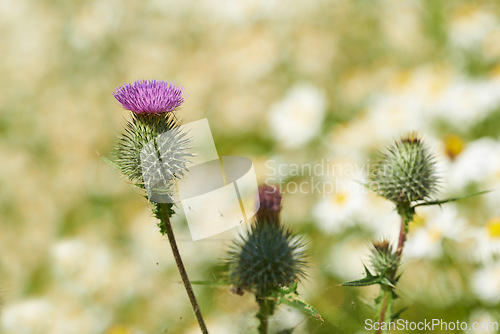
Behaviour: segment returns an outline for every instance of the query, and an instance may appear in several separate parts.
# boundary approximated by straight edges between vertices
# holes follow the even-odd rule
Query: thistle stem
[[[275,305],[275,301],[269,299],[256,297],[257,301],[259,305],[259,311],[256,317],[259,319],[260,323],[258,328],[259,332],[259,334],[267,334],[268,332],[268,328],[269,316],[271,316],[274,312]]]
[[[405,240],[406,242],[407,223],[408,223],[403,215],[402,217],[401,215],[401,221],[399,238],[396,253],[400,263]],[[395,270],[396,274],[397,270]]]
[[[395,284],[395,280],[398,270],[399,266],[401,263],[402,254],[408,230],[408,223],[413,219],[413,214],[401,214],[401,221],[398,245],[396,250],[396,254],[398,258],[398,262],[394,271],[391,278],[391,282]],[[380,298],[379,311],[380,316],[379,321],[379,326],[387,320],[385,319],[391,320],[392,316],[392,308],[393,292],[393,288],[382,287],[379,298]],[[376,334],[383,334],[382,330],[380,327]]]
[[[200,309],[184,266],[179,252],[173,231],[171,226],[170,219],[168,212],[169,211],[167,206],[168,204],[163,203],[159,204],[161,213],[161,219],[164,224],[169,241],[177,266],[190,301],[198,323],[201,330],[203,334],[208,334],[208,331],[204,322]]]
[[[382,330],[382,323],[386,322],[386,319],[391,321],[392,313],[392,309],[393,293],[391,288],[387,288],[385,287],[381,289],[380,293],[381,303],[379,326],[377,333],[378,334],[386,333],[387,332]]]

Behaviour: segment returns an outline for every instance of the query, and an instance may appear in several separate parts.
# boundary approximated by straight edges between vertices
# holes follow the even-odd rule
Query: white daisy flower
[[[320,133],[323,120],[325,115],[327,104],[325,94],[317,88],[311,85],[305,84],[300,84],[293,87],[287,94],[283,100],[273,105],[270,110],[269,124],[271,129],[271,133],[282,146],[288,148],[297,148],[302,146]]]
[[[490,138],[482,138],[467,144],[463,152],[458,155],[453,163],[449,164],[449,170],[447,174],[448,179],[447,183],[452,191],[459,191],[467,185],[471,183],[482,183],[491,178],[495,178],[500,173],[500,144],[496,141]]]
[[[327,270],[338,276],[341,280],[348,281],[359,279],[365,275],[365,271],[363,265],[369,266],[370,260],[370,255],[369,240],[351,236],[346,238],[339,243],[337,243],[332,247],[328,261],[329,264],[325,267]]]
[[[2,313],[2,328],[9,333],[26,334],[49,333],[53,321],[53,317],[58,313],[50,301],[40,298],[38,299],[28,299],[6,306]]]
[[[345,180],[336,182],[336,190],[333,194],[322,199],[313,209],[313,216],[320,229],[329,233],[339,233],[348,228],[355,225],[359,220],[360,215],[364,210],[366,203],[367,193],[367,189],[353,180]]]
[[[405,258],[420,258],[433,259],[441,257],[443,253],[442,244],[442,240],[446,238],[454,240],[458,240],[462,237],[466,222],[464,218],[460,217],[455,205],[448,204],[441,207],[437,206],[418,208],[416,222],[412,222],[403,253]]]
[[[476,271],[472,276],[472,288],[475,293],[479,299],[488,304],[493,305],[500,303],[500,262],[494,262]]]
[[[494,217],[487,221],[485,225],[479,228],[474,229],[470,233],[474,238],[472,254],[474,259],[479,262],[486,263],[495,262],[496,258],[500,257],[500,217]]]
[[[470,4],[460,7],[452,17],[448,29],[448,37],[452,45],[453,46],[462,49],[473,50],[479,47],[481,43],[491,31],[497,29],[500,23],[494,13]]]

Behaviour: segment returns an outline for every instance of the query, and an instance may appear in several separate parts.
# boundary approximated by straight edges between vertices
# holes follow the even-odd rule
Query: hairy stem
[[[402,253],[405,241],[406,241],[407,227],[408,223],[404,216],[401,216],[401,221],[399,239],[397,248],[396,253],[399,259],[399,263],[401,261]],[[395,270],[396,274],[397,270]]]
[[[256,316],[259,320],[260,322],[258,330],[259,330],[259,334],[267,334],[268,332],[268,328],[269,318],[274,312],[275,305],[275,301],[269,299],[256,297],[257,301],[259,305],[259,311]]]
[[[409,222],[413,219],[413,212],[407,211],[401,212],[400,210],[401,221],[399,237],[396,252],[398,259],[398,263],[392,275],[391,279],[391,283],[396,284],[395,281],[399,266],[401,264],[402,254],[408,230],[408,226]],[[379,297],[379,326],[382,326],[382,323],[392,320],[392,311],[393,291],[394,287],[390,287],[382,286]],[[376,334],[382,334],[383,332],[380,327]]]
[[[180,255],[170,221],[168,204],[163,203],[159,204],[161,212],[161,219],[166,231],[177,266],[190,301],[198,323],[201,330],[203,334],[208,334],[208,331],[204,322],[200,309],[184,266]]]

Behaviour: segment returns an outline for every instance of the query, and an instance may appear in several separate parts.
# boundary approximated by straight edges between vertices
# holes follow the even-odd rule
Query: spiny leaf
[[[457,197],[445,199],[443,200],[427,201],[419,203],[416,204],[412,206],[414,208],[420,206],[440,205],[445,203],[457,201],[463,199],[469,198],[470,197],[482,195],[491,192],[490,190],[485,190],[487,191],[481,191]]]
[[[313,306],[302,299],[299,296],[296,292],[296,283],[295,287],[292,292],[288,293],[289,289],[282,289],[276,293],[271,298],[276,300],[276,307],[280,304],[285,304],[298,310],[310,315],[319,320],[324,321],[319,312]]]
[[[296,294],[289,294],[280,299],[280,302],[287,305],[295,308],[310,315],[323,322],[325,322],[324,321],[319,312],[310,304],[309,304],[303,300]]]
[[[270,295],[268,298],[269,299],[275,300],[277,306],[280,304],[285,304],[298,310],[310,315],[319,320],[324,321],[319,312],[310,304],[300,298],[297,292],[297,287],[298,283],[296,280],[290,287],[286,288],[281,288]]]
[[[392,288],[395,288],[395,285],[385,277],[381,277],[380,284],[388,286]]]
[[[378,284],[390,287],[390,288],[394,289],[395,287],[394,283],[392,282],[386,277],[388,268],[387,268],[378,275],[372,275],[366,266],[364,266],[365,271],[366,275],[365,277],[359,280],[351,281],[345,283],[339,284],[342,286],[352,287],[361,286],[367,286],[371,285]]]
[[[343,283],[339,284],[342,286],[352,287],[355,286],[367,286],[381,283],[381,276],[376,276],[371,274],[371,273],[365,265],[363,265],[365,270],[366,276],[360,280],[356,280]]]
[[[407,307],[405,307],[403,308],[394,314],[392,315],[391,320],[392,321],[394,321],[399,318],[400,315],[407,309],[409,308]]]

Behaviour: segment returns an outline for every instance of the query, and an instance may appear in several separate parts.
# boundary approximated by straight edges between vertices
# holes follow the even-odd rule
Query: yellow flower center
[[[465,146],[465,141],[464,143],[463,139],[456,135],[449,135],[444,139],[446,154],[452,159],[453,159],[460,154],[463,150]]]
[[[491,219],[486,223],[486,228],[490,237],[493,238],[500,238],[500,217],[495,217]]]
[[[347,195],[344,193],[340,192],[340,193],[335,194],[332,199],[333,203],[337,205],[344,205],[347,200]]]
[[[442,237],[443,233],[442,234],[442,230],[435,228],[433,228],[428,231],[428,233],[429,239],[434,243],[438,242]]]

